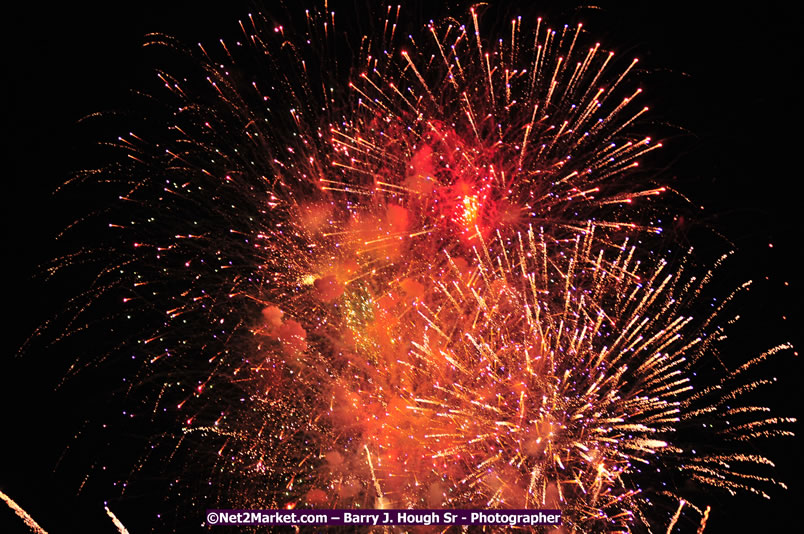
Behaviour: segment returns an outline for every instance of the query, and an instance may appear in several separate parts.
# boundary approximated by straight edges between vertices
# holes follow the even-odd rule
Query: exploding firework
[[[214,482],[213,497],[241,507],[430,507],[561,508],[566,528],[577,531],[625,530],[676,521],[695,494],[671,488],[681,475],[706,487],[759,492],[776,482],[756,470],[771,463],[730,443],[787,432],[786,423],[740,397],[765,383],[745,377],[766,354],[710,383],[695,384],[695,373],[721,336],[726,302],[712,314],[695,318],[694,301],[708,280],[683,273],[684,262],[660,262],[646,243],[662,234],[655,198],[668,190],[639,174],[638,159],[661,145],[640,132],[646,108],[633,81],[637,60],[622,60],[589,39],[581,25],[557,27],[514,19],[503,38],[484,37],[476,11],[470,11],[465,25],[452,19],[431,22],[411,37],[400,34],[400,8],[388,8],[376,34],[360,40],[345,73],[338,61],[334,13],[308,12],[301,34],[256,16],[243,20],[241,40],[194,52],[188,75],[160,71],[167,93],[158,97],[170,124],[163,133],[131,133],[116,140],[134,163],[89,173],[91,179],[132,179],[121,193],[125,216],[109,225],[126,237],[89,298],[122,291],[125,313],[136,316],[144,332],[123,349],[144,362],[132,385],[153,418],[176,414],[179,425],[153,443],[179,457],[192,450],[187,468]],[[723,447],[700,454],[685,433],[699,423],[712,430],[697,440],[723,440]],[[147,43],[186,55],[180,42],[154,34]],[[53,266],[81,261],[79,253]]]
[[[738,397],[769,382],[745,378],[748,370],[785,346],[779,346],[740,367],[706,389],[695,388],[693,378],[701,360],[722,337],[717,321],[734,294],[709,315],[696,320],[683,311],[698,298],[711,278],[711,271],[700,281],[685,276],[681,267],[669,274],[666,262],[651,268],[634,259],[635,248],[624,244],[608,259],[592,228],[570,241],[551,241],[530,231],[500,246],[508,251],[497,264],[480,236],[473,271],[467,272],[448,260],[451,272],[434,281],[431,293],[375,307],[373,317],[356,325],[347,321],[348,344],[291,363],[295,396],[313,401],[292,413],[306,413],[303,435],[327,435],[326,447],[313,446],[325,463],[309,469],[303,502],[324,505],[406,508],[441,507],[562,508],[565,525],[576,531],[597,531],[651,524],[646,511],[667,499],[690,504],[683,491],[671,489],[682,475],[706,486],[764,494],[762,487],[780,483],[756,471],[773,464],[761,455],[745,454],[730,444],[761,436],[786,435],[790,419],[770,417],[766,408],[743,403]],[[708,439],[717,439],[724,445],[706,454],[678,437],[703,422],[711,429]],[[277,444],[249,442],[250,450],[263,448],[260,459]],[[265,309],[268,322],[279,320],[278,307]],[[289,366],[286,358],[268,360],[272,369]],[[260,366],[256,384],[265,384]],[[270,392],[252,398],[276,399]],[[349,313],[348,291],[342,303]]]

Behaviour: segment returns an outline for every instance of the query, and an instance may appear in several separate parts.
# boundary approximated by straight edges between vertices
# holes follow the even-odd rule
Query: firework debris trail
[[[115,526],[118,530],[120,534],[129,534],[129,532],[123,524],[107,506],[104,506],[105,511],[108,516],[112,521]]]
[[[0,497],[15,513],[18,516],[22,519],[26,526],[28,526],[33,533],[37,534],[47,534],[47,532],[39,526],[33,518],[12,499],[0,490]]]
[[[23,509],[12,499],[0,490],[0,497],[23,521],[30,529],[35,534],[47,534],[47,532]],[[104,507],[107,514],[110,517],[121,534],[128,534],[128,531],[122,523],[111,511],[108,507]]]
[[[401,36],[399,8],[389,7],[374,38],[363,37],[343,75],[334,13],[309,11],[300,35],[257,15],[242,20],[240,40],[192,53],[170,37],[152,34],[147,45],[191,55],[204,86],[160,70],[170,127],[162,133],[128,134],[115,143],[133,163],[85,173],[85,179],[122,182],[126,215],[108,225],[127,242],[100,276],[90,301],[111,288],[123,288],[126,313],[159,313],[160,320],[130,346],[147,362],[139,377],[172,376],[141,401],[152,414],[173,403],[182,428],[159,442],[214,452],[209,472],[227,501],[240,506],[561,508],[565,527],[578,531],[627,530],[637,525],[674,524],[691,512],[702,530],[709,516],[676,487],[680,475],[703,486],[768,495],[761,488],[780,483],[754,470],[773,467],[769,458],[740,451],[743,441],[788,434],[790,419],[775,417],[748,397],[771,381],[750,378],[750,370],[789,345],[780,345],[731,370],[715,383],[695,384],[695,374],[722,340],[730,302],[747,284],[699,317],[695,305],[723,259],[698,280],[689,254],[679,261],[657,260],[669,188],[644,177],[638,160],[661,146],[640,131],[648,108],[638,104],[637,59],[622,60],[589,39],[582,25],[552,28],[539,18],[531,28],[518,17],[498,40],[482,35],[478,12],[470,10],[467,25],[450,18],[428,23],[419,34]],[[678,438],[703,422],[709,429],[699,446],[717,439],[724,447],[702,453]],[[55,262],[53,271],[82,259],[81,253]]]

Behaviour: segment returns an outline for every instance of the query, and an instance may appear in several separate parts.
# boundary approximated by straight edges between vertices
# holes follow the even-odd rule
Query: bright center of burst
[[[468,231],[474,228],[477,222],[478,215],[480,208],[480,203],[476,195],[469,195],[463,197],[462,201],[463,205],[463,210],[460,216],[461,221]]]

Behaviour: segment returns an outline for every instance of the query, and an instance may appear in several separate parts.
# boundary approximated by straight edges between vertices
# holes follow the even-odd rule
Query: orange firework
[[[326,437],[315,445],[323,464],[305,477],[312,486],[301,500],[313,505],[413,508],[560,508],[565,526],[576,531],[626,530],[637,524],[651,525],[644,511],[666,499],[684,502],[700,512],[682,491],[650,489],[656,479],[672,482],[681,474],[707,486],[764,493],[761,487],[779,483],[760,471],[772,463],[765,457],[741,453],[733,444],[751,437],[790,435],[786,427],[793,419],[769,417],[765,408],[735,402],[737,394],[768,383],[744,378],[747,370],[788,345],[781,345],[725,375],[719,383],[696,393],[694,372],[720,339],[717,321],[731,297],[714,312],[699,318],[686,315],[688,306],[699,298],[712,273],[697,283],[664,262],[651,269],[635,259],[636,248],[626,243],[613,251],[595,237],[594,226],[573,239],[558,241],[532,230],[500,245],[507,253],[495,260],[479,235],[473,271],[462,270],[447,256],[448,268],[433,279],[430,291],[393,300],[372,298],[368,289],[351,287],[332,310],[319,309],[343,339],[334,350],[329,341],[301,356],[282,341],[284,355],[266,360],[292,370],[294,395],[309,399],[307,433]],[[706,454],[674,442],[678,434],[704,421],[711,430],[698,439],[725,443],[721,448]],[[278,401],[275,391],[268,391],[261,402]],[[252,383],[265,383],[261,368]],[[349,321],[351,314],[361,314],[362,321]]]
[[[140,400],[155,415],[169,405],[180,423],[166,438],[172,453],[194,451],[192,463],[232,507],[495,508],[559,508],[566,532],[624,531],[670,523],[692,510],[702,529],[709,515],[695,505],[695,492],[670,488],[681,476],[703,487],[760,493],[777,482],[763,470],[771,460],[739,450],[741,440],[789,434],[790,419],[774,417],[740,396],[766,383],[748,378],[747,371],[787,345],[781,345],[709,382],[694,383],[723,333],[728,297],[713,311],[697,317],[695,303],[711,278],[689,275],[691,256],[674,263],[657,258],[649,244],[661,236],[657,200],[669,188],[647,183],[638,173],[639,158],[661,146],[637,128],[647,110],[633,81],[637,59],[622,60],[589,39],[582,26],[552,28],[537,18],[531,27],[517,17],[503,39],[484,37],[476,11],[470,9],[467,26],[451,18],[428,23],[413,37],[398,33],[399,9],[389,7],[381,31],[356,43],[348,75],[339,73],[333,13],[307,12],[305,34],[251,16],[241,23],[242,40],[195,54],[186,74],[159,72],[169,129],[123,136],[116,142],[130,157],[121,194],[124,216],[109,225],[127,235],[126,249],[116,249],[92,296],[123,287],[126,314],[140,314],[144,333],[128,346],[146,362],[137,383],[159,383]],[[147,44],[185,53],[176,40],[153,34]],[[697,451],[686,436],[698,424],[696,439],[724,445]],[[269,71],[266,77],[245,74],[254,64]]]

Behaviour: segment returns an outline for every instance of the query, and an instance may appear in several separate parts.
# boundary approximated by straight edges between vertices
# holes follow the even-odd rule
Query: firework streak
[[[36,534],[47,534],[47,532],[39,526],[27,512],[20,507],[17,503],[4,493],[0,491],[0,498],[7,504],[32,532]]]
[[[565,531],[624,531],[703,517],[689,485],[761,493],[777,482],[761,471],[771,460],[740,450],[743,441],[788,433],[790,419],[778,418],[745,397],[768,381],[753,379],[750,370],[786,344],[749,361],[729,365],[714,381],[695,383],[722,336],[731,295],[700,315],[695,306],[714,269],[697,278],[691,255],[671,262],[656,257],[650,243],[661,243],[661,196],[670,189],[644,180],[638,159],[661,146],[639,132],[646,109],[634,81],[637,59],[623,61],[590,40],[581,26],[552,29],[539,19],[531,26],[516,18],[504,36],[483,36],[474,9],[465,26],[451,18],[430,23],[411,37],[398,34],[399,8],[389,8],[375,35],[353,44],[354,55],[344,74],[334,13],[308,12],[300,35],[255,15],[241,22],[241,40],[193,54],[189,76],[158,73],[168,92],[155,100],[167,108],[170,128],[118,138],[133,164],[87,173],[95,180],[131,178],[121,196],[127,214],[109,225],[127,242],[101,276],[98,288],[123,288],[125,311],[153,324],[130,347],[146,364],[135,382],[148,385],[143,411],[177,413],[181,424],[155,444],[213,459],[193,465],[221,491],[205,498],[239,508],[560,508]],[[179,42],[154,34],[147,44],[186,54]]]

